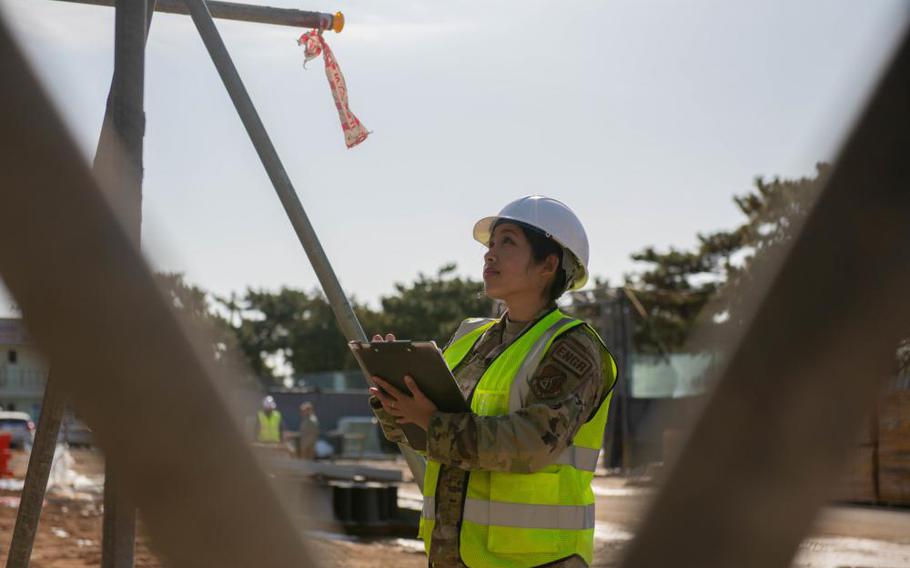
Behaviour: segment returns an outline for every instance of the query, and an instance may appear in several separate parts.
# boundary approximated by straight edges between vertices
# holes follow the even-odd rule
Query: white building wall
[[[19,319],[0,319],[0,406],[8,410],[12,408],[30,413],[35,421],[38,417],[48,370],[46,363],[32,343]],[[11,357],[11,353],[15,353],[15,357]]]

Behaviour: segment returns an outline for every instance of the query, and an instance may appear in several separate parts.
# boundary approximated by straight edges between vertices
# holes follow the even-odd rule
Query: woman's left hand
[[[397,418],[399,424],[413,423],[427,431],[431,415],[438,410],[435,404],[423,394],[411,376],[407,375],[403,379],[411,394],[405,394],[381,378],[376,376],[371,377],[371,381],[380,388],[372,387],[368,390],[379,400],[386,411]]]

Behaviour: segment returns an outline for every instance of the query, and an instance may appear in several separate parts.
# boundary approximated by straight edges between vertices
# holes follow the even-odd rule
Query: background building
[[[0,318],[0,405],[5,410],[15,410],[27,412],[31,415],[36,422],[40,411],[43,392],[47,377],[48,368],[28,336],[21,319],[15,318]]]

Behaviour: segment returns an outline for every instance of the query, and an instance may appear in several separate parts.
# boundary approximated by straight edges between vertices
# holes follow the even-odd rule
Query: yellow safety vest
[[[533,473],[517,473],[482,471],[470,471],[460,530],[460,553],[462,561],[471,568],[484,566],[513,568],[538,566],[577,554],[591,565],[593,559],[594,499],[591,483],[601,447],[616,373],[615,363],[601,340],[604,382],[608,393],[593,417],[580,428],[571,444],[553,463]],[[554,340],[562,334],[584,322],[567,316],[556,309],[535,324],[495,358],[478,383],[471,400],[471,412],[481,416],[503,415],[519,410],[530,378]],[[464,359],[481,336],[496,320],[475,318],[464,321],[444,354],[448,366],[452,370]],[[435,499],[440,463],[428,459],[424,485],[424,501],[419,533],[429,554],[435,518]]]
[[[277,410],[273,410],[270,415],[266,415],[265,412],[260,410],[258,414],[259,431],[258,436],[258,441],[265,443],[281,443],[281,414]]]

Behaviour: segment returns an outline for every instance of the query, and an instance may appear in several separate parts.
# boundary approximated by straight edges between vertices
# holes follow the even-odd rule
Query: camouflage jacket
[[[552,463],[572,441],[577,430],[593,415],[608,392],[601,371],[601,353],[599,341],[586,327],[576,327],[557,338],[528,382],[527,396],[520,410],[506,415],[490,417],[471,414],[434,413],[429,424],[427,457],[442,463],[436,494],[436,518],[429,561],[432,566],[463,567],[459,554],[460,523],[469,470],[481,470],[526,473],[535,471]],[[504,318],[490,328],[453,372],[463,394],[468,398],[492,361],[530,324],[526,322],[511,322]],[[376,401],[371,402],[386,436],[390,441],[407,442],[393,417],[384,412]],[[580,557],[573,557],[548,565],[563,568],[587,565]]]

